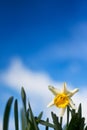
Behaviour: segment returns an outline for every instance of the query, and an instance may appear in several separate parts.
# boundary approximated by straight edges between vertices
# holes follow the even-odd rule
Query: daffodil
[[[64,114],[67,107],[68,106],[69,106],[73,109],[76,109],[75,105],[72,100],[71,97],[77,92],[78,92],[79,89],[77,88],[71,91],[67,90],[66,85],[66,83],[64,83],[64,85],[62,89],[62,91],[60,91],[52,86],[48,86],[49,90],[53,93],[55,97],[54,98],[48,105],[47,107],[53,106],[54,105],[58,107],[59,108],[61,108],[61,111],[60,116],[62,117]]]

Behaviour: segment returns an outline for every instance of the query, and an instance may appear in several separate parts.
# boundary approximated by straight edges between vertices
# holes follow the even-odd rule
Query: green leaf
[[[75,113],[71,119],[71,121],[70,122],[67,130],[84,130],[84,126],[85,126],[84,122],[84,118],[80,118],[78,117],[78,113]]]
[[[52,124],[47,121],[41,120],[38,122],[42,125],[47,126],[53,128],[55,128],[53,124]]]
[[[68,126],[68,129],[66,130],[77,130],[78,129],[79,130],[78,125],[79,121],[77,117],[79,115],[76,114],[74,115],[73,115],[70,122]]]
[[[80,103],[78,110],[78,114],[79,118],[82,118],[82,108]]]
[[[39,120],[41,120],[43,113],[42,111],[37,118]]]
[[[9,117],[12,103],[13,99],[13,96],[9,98],[6,105],[4,114],[3,123],[3,130],[8,130]]]
[[[26,94],[24,88],[22,87],[21,91],[21,95],[24,107],[24,108],[26,112]]]
[[[85,123],[85,119],[83,118],[81,118],[80,122],[80,126],[79,130],[84,130]]]
[[[87,130],[87,126],[86,125],[85,130]]]
[[[56,116],[57,115],[52,112],[51,113],[52,117],[55,128],[55,130],[62,130],[61,125],[59,122],[58,117]]]
[[[62,126],[63,117],[60,117],[60,125]]]
[[[69,106],[67,106],[67,127],[69,123]]]
[[[39,117],[35,117],[35,118],[37,125],[38,125],[42,117],[43,113],[42,111],[38,116]]]
[[[21,111],[21,126],[22,130],[25,130],[27,127],[27,122],[25,112],[24,108],[22,108]]]
[[[15,126],[15,130],[19,130],[19,129],[18,116],[18,103],[16,98],[14,105],[14,114]]]
[[[49,118],[47,118],[46,122],[49,122]],[[50,129],[48,128],[50,127],[46,126],[46,130]]]
[[[27,109],[26,113],[25,111],[26,117],[27,122],[29,122],[29,109]]]
[[[76,114],[74,109],[71,110],[71,115],[72,117]]]
[[[32,130],[34,129],[35,130],[39,130],[39,129],[34,116],[31,108],[30,103],[28,103],[29,107],[30,114],[31,118],[31,120],[33,124],[31,127],[32,127]]]

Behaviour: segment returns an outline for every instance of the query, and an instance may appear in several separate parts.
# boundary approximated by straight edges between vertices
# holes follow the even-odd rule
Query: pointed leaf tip
[[[3,122],[3,130],[8,130],[8,126],[10,113],[11,107],[13,100],[13,96],[9,98],[6,105],[4,113]]]
[[[21,91],[21,95],[23,103],[25,110],[26,112],[26,94],[24,88],[22,86]]]

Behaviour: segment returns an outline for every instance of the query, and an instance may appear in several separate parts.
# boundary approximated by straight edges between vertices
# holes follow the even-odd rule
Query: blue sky
[[[47,87],[49,84],[61,86],[62,82],[67,82],[68,86],[71,86],[71,88],[78,87],[85,92],[87,84],[87,71],[86,73],[87,67],[87,0],[60,0],[62,1],[56,0],[39,0],[25,1],[21,0],[11,1],[0,1],[0,88],[1,94],[0,101],[3,106],[0,113],[3,113],[3,110],[8,97],[12,95],[16,98],[20,98],[20,90],[22,85],[24,85],[25,89],[29,91],[29,97],[31,101],[33,106],[35,106],[36,110],[38,111],[37,105],[35,105],[35,101],[40,102],[42,101],[38,97],[43,95],[42,100],[44,102],[43,105],[39,106],[39,110],[45,109],[46,112],[46,104],[50,99],[50,95],[45,103],[44,92],[46,92],[50,94]],[[0,120],[2,120],[2,114],[0,114]],[[34,97],[33,95],[34,92]]]

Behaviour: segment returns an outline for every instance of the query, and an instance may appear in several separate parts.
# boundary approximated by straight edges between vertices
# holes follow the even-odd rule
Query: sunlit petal
[[[77,88],[72,91],[71,92],[70,97],[71,97],[80,90]]]
[[[49,107],[50,107],[54,105],[54,100],[53,100],[46,106]]]
[[[63,93],[67,93],[66,83],[64,83],[62,91]]]
[[[59,93],[61,92],[57,89],[50,85],[48,87],[49,89],[55,96]]]

